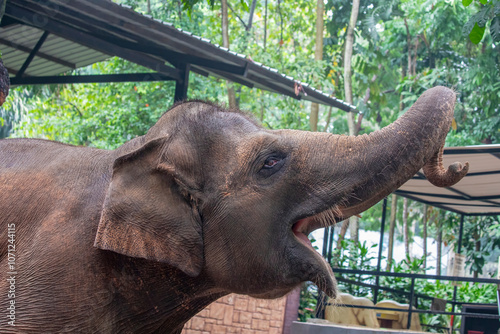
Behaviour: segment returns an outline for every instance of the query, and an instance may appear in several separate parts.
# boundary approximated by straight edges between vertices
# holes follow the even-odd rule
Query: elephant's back
[[[44,140],[30,139],[8,139],[0,141],[0,213],[0,222],[3,227],[13,223],[22,235],[26,233],[36,235],[39,227],[47,224],[60,227],[74,224],[77,220],[81,222],[87,217],[95,219],[96,214],[100,211],[106,190],[111,177],[113,159],[111,151],[107,151],[83,147],[77,147]]]

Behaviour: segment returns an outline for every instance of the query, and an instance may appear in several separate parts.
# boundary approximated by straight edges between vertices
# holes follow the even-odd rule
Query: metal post
[[[329,227],[325,227],[324,229],[323,244],[322,254],[323,258],[327,258],[328,245],[329,237],[329,231],[330,233]]]
[[[331,226],[329,227],[330,233],[329,239],[328,254],[328,262],[331,266],[332,261],[333,253],[332,255],[333,247],[334,234],[334,230],[333,226]]]
[[[189,81],[190,65],[191,64],[183,64],[176,68],[178,68],[178,69],[181,73],[182,80],[176,80],[176,83],[174,97],[174,102],[184,101],[187,97],[187,93]]]
[[[411,280],[410,296],[409,303],[408,318],[407,325],[407,329],[410,329],[411,325],[412,308],[413,306],[414,293],[415,279],[413,276]]]
[[[464,215],[462,214],[461,216],[459,232],[458,246],[457,253],[459,254],[461,253],[462,243],[463,233],[464,219]],[[456,301],[457,293],[457,287],[455,284],[453,292],[452,307],[452,312],[455,312]],[[451,327],[450,331],[452,332],[453,331],[454,323],[454,318],[453,316],[451,323]]]
[[[385,197],[383,201],[382,215],[381,226],[379,244],[378,254],[377,267],[377,272],[380,272],[381,268],[382,253],[383,247],[383,240],[385,229],[386,214],[387,204],[387,197]],[[373,302],[375,304],[377,304],[379,288],[378,290],[379,282],[379,275],[377,275],[376,278],[375,282],[376,288],[374,289]]]

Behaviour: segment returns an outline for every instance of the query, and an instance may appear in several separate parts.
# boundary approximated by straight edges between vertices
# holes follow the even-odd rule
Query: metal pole
[[[411,325],[411,321],[412,311],[413,304],[414,294],[415,278],[412,278],[411,281],[411,289],[409,303],[408,318],[407,325],[407,329],[410,329]]]
[[[329,227],[325,227],[324,229],[323,244],[322,254],[325,259],[327,258],[328,243],[329,239]]]
[[[384,236],[387,206],[387,197],[385,197],[383,201],[382,215],[381,226],[379,244],[378,254],[377,267],[377,272],[380,272],[381,266],[382,255],[383,245],[383,238]],[[375,282],[376,288],[374,289],[373,302],[375,304],[377,304],[379,288],[378,290],[379,282],[379,275],[377,275],[376,278]]]
[[[330,233],[329,239],[328,256],[328,264],[330,264],[331,266],[332,261],[333,253],[332,255],[333,247],[334,234],[334,230],[333,226],[331,226],[329,227]]]
[[[459,233],[458,246],[457,253],[459,254],[461,253],[462,245],[463,232],[464,220],[464,216],[463,214],[461,215]],[[456,301],[457,293],[457,285],[455,285],[454,288],[453,292],[452,307],[452,312],[455,312]],[[454,318],[453,316],[451,323],[451,327],[450,331],[453,332],[454,322]]]

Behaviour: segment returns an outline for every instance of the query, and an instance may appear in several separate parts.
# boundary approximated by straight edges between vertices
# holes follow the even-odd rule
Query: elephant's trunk
[[[405,114],[395,122],[379,131],[370,134],[355,137],[345,136],[329,136],[328,140],[331,153],[332,142],[334,142],[334,154],[329,159],[334,171],[333,175],[326,168],[322,171],[316,169],[323,179],[331,178],[328,187],[336,190],[321,190],[322,193],[342,193],[344,198],[337,198],[333,200],[341,214],[338,218],[344,219],[364,211],[395,190],[412,177],[423,167],[425,175],[432,184],[442,187],[448,187],[459,181],[468,172],[468,162],[463,166],[459,163],[454,163],[447,171],[442,166],[442,150],[446,136],[451,125],[455,101],[455,95],[453,91],[444,87],[436,87],[426,91]],[[331,199],[321,196],[325,202],[333,203]],[[317,137],[322,137],[324,143],[326,134]]]

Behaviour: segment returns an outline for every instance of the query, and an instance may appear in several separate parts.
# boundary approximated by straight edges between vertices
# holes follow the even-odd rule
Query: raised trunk
[[[393,257],[394,239],[395,225],[396,221],[397,207],[397,199],[398,199],[397,195],[393,194],[391,200],[391,212],[390,221],[389,234],[388,249],[387,264],[386,271],[391,271]]]
[[[442,151],[447,133],[451,125],[455,101],[455,95],[453,91],[444,87],[436,87],[425,92],[405,114],[392,124],[379,131],[366,135],[355,137],[340,137],[338,142],[347,141],[338,147],[346,147],[346,154],[348,170],[352,171],[353,190],[347,201],[346,210],[342,210],[344,218],[364,211],[398,188],[409,179],[423,166],[423,170],[428,180],[436,186],[447,187],[459,181],[468,172],[468,163],[463,165],[457,161],[446,170],[442,163]]]
[[[431,183],[441,186],[449,186],[455,183],[468,172],[468,164],[455,163],[446,171],[443,167],[439,156],[452,121],[455,98],[454,91],[444,87],[436,87],[425,92],[406,113],[395,122],[379,131],[370,134],[355,137],[334,135],[323,133],[309,133],[306,138],[298,137],[299,150],[303,147],[316,147],[313,153],[303,155],[302,167],[311,169],[309,173],[316,180],[311,180],[311,184],[322,184],[319,188],[312,190],[317,196],[316,201],[324,201],[325,211],[335,205],[335,219],[343,220],[366,210],[391,193],[412,177],[425,165],[424,172]]]

